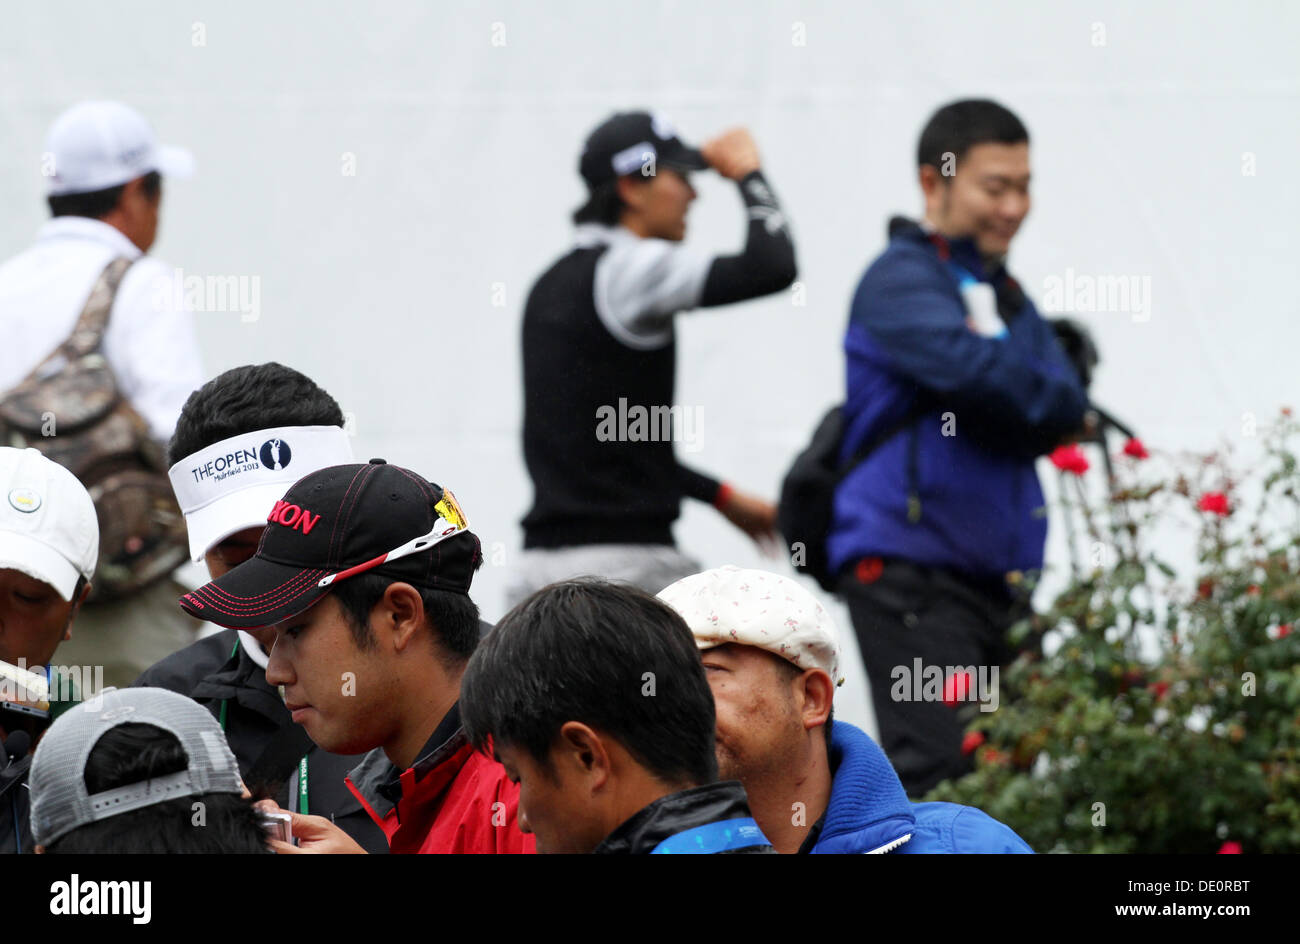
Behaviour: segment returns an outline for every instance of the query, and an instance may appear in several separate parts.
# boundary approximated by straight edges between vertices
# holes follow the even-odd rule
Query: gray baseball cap
[[[218,722],[207,710],[189,698],[168,690],[153,688],[108,689],[59,716],[38,744],[29,774],[32,837],[37,844],[48,845],[78,827],[172,799],[209,793],[244,793],[236,761]],[[89,795],[85,781],[86,761],[101,737],[116,726],[130,723],[152,724],[175,735],[188,757],[188,769]]]

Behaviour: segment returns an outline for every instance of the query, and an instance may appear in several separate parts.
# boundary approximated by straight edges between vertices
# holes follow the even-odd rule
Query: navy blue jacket
[[[867,438],[899,422],[921,396],[920,417],[879,446],[842,481],[836,493],[828,553],[834,571],[862,556],[897,557],[986,579],[1041,567],[1048,519],[1033,460],[1080,427],[1087,406],[1085,392],[1050,328],[1004,268],[986,275],[973,242],[930,237],[916,224],[895,220],[888,247],[865,272],[854,295],[845,342],[847,378],[842,459],[848,459]],[[1006,331],[1001,337],[983,336],[968,327],[960,280],[992,284]]]
[[[811,853],[852,854],[879,852],[906,854],[1030,853],[1034,852],[1014,831],[976,808],[943,802],[914,803],[909,801],[899,779],[882,750],[867,734],[850,724],[836,720],[832,728],[830,762],[833,778],[831,794],[820,834]]]

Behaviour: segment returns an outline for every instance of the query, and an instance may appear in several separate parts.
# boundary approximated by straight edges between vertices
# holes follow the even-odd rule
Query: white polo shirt
[[[182,293],[175,290],[176,272],[158,260],[144,255],[121,231],[101,221],[83,217],[57,217],[42,226],[34,246],[0,265],[0,396],[23,380],[29,372],[69,336],[96,279],[114,257],[126,257],[136,260],[125,275],[118,290],[105,335],[103,350],[124,396],[149,424],[153,437],[165,444],[171,437],[183,403],[203,379],[192,314],[183,308]]]

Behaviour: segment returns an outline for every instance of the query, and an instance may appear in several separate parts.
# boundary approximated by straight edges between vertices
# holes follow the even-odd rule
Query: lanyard
[[[299,768],[298,790],[299,804],[299,812],[305,815],[309,813],[308,788],[309,783],[308,776],[308,755],[304,754],[300,761]]]
[[[299,763],[298,797],[299,803],[299,812],[303,814],[309,814],[308,754],[304,754]],[[228,699],[221,699],[218,719],[222,732],[226,732],[228,707]],[[239,640],[237,636],[229,658],[234,658],[239,650]]]
[[[767,845],[768,841],[752,817],[744,817],[709,823],[681,832],[669,837],[652,849],[651,854],[710,854],[759,845]]]
[[[222,731],[225,732],[227,723],[228,699],[222,699],[220,705],[219,716],[218,720]],[[239,650],[239,639],[236,635],[236,639],[228,660],[234,658],[237,654]]]

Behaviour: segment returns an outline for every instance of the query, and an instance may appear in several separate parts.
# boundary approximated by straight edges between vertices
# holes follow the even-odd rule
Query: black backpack
[[[778,508],[778,527],[793,552],[792,562],[797,572],[814,578],[825,591],[835,593],[837,575],[830,571],[827,540],[832,525],[834,496],[839,485],[848,474],[877,448],[929,410],[919,395],[913,404],[897,422],[886,426],[865,441],[843,465],[838,461],[844,433],[843,406],[836,406],[828,411],[817,426],[809,444],[794,460],[782,483]]]

